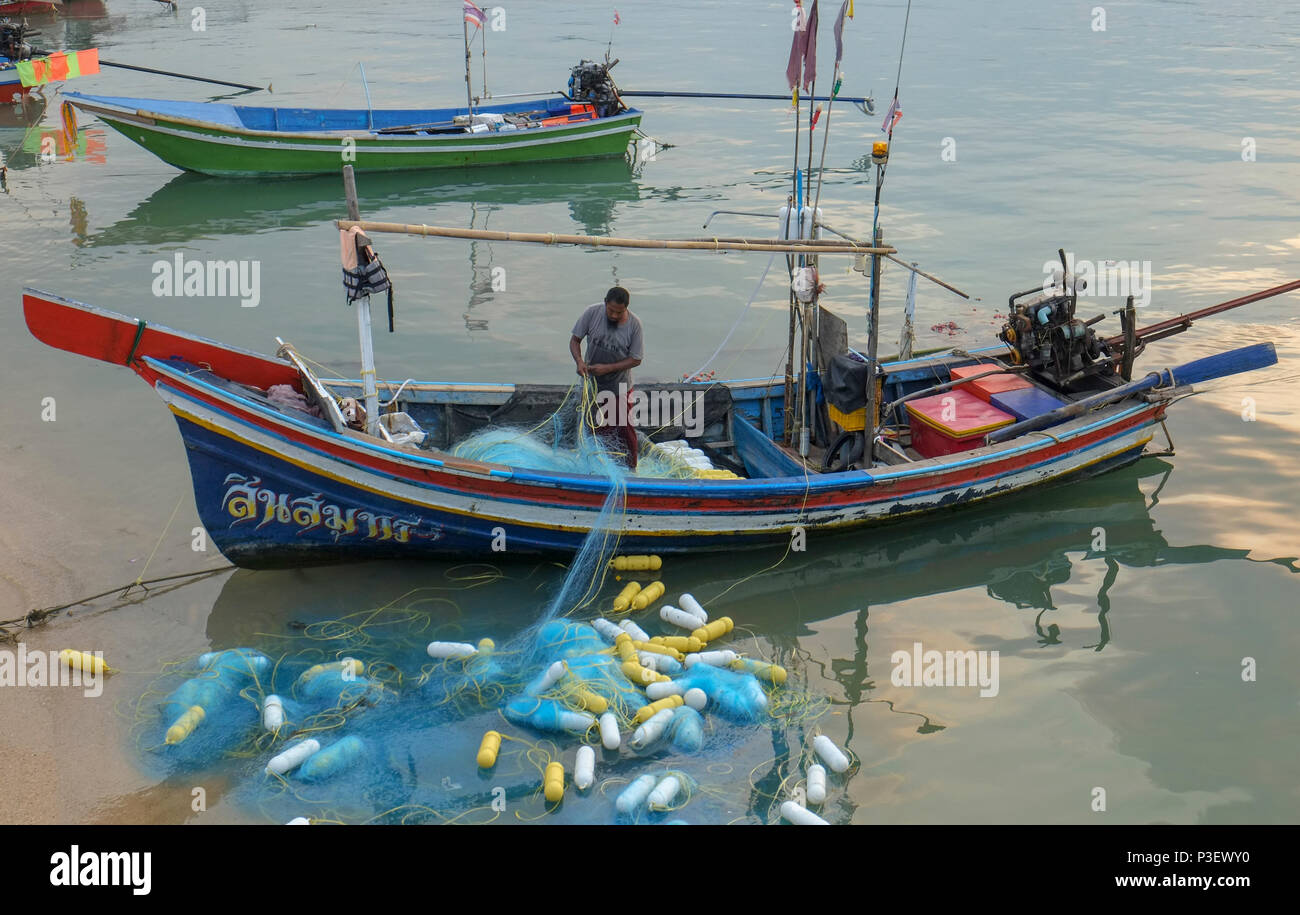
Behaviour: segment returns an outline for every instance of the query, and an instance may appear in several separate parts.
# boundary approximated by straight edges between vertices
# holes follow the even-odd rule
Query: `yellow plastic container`
[[[849,413],[843,412],[827,402],[829,418],[834,422],[838,424],[846,431],[861,431],[865,429],[866,420],[865,407]]]

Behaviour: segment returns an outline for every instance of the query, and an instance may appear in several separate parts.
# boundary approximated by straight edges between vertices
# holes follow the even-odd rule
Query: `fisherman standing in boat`
[[[639,447],[636,433],[631,423],[632,409],[632,369],[641,363],[643,355],[643,338],[641,322],[629,309],[630,295],[626,289],[616,286],[608,290],[603,303],[596,303],[585,309],[573,329],[569,348],[580,376],[592,377],[596,383],[598,406],[604,407],[597,432],[610,441],[610,450],[625,454],[628,466],[635,471]],[[581,344],[584,336],[587,340],[586,359],[581,356]]]

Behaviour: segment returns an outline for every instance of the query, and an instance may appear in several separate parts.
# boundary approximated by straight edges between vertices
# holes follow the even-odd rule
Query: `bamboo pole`
[[[880,257],[872,257],[871,272],[870,307],[867,365],[869,366],[865,408],[866,462],[869,469],[874,463],[874,441],[878,420],[877,413],[880,405],[877,399],[876,382],[879,333]],[[884,233],[878,226],[874,231],[874,239],[879,246]]]
[[[355,303],[358,325],[364,399],[366,414],[366,433],[375,437],[380,437],[380,429],[378,408],[377,377],[375,365],[372,334],[372,321],[369,294],[363,300]],[[359,219],[359,203],[353,166],[349,164],[343,167],[343,179],[348,213],[354,220]]]
[[[893,247],[874,247],[830,240],[789,242],[778,239],[646,239],[554,233],[516,232],[496,230],[481,230],[358,220],[338,220],[335,225],[345,230],[355,226],[368,233],[372,232],[494,241],[600,247],[675,250],[782,252],[817,254],[888,254],[897,252]]]

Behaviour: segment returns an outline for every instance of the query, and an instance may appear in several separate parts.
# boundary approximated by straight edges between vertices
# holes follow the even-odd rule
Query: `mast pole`
[[[480,26],[481,48],[482,84],[483,98],[487,99],[491,97],[487,87],[486,74],[486,28]]]
[[[363,387],[366,416],[366,433],[381,438],[378,409],[377,378],[374,358],[370,298],[368,294],[363,300],[355,303],[358,322]],[[349,164],[343,166],[343,176],[349,220],[359,221],[359,204],[353,166]]]
[[[879,254],[872,254],[871,275],[870,318],[867,359],[869,369],[866,395],[864,431],[867,437],[865,448],[865,465],[870,468],[874,460],[874,440],[876,431],[878,407],[876,389],[877,358],[879,338],[879,280],[881,259]],[[878,241],[883,237],[883,231],[877,228],[873,237]]]
[[[471,75],[471,57],[470,42],[468,36],[468,20],[462,15],[462,23],[465,46],[465,74],[468,108],[471,115],[473,114],[473,105]]]

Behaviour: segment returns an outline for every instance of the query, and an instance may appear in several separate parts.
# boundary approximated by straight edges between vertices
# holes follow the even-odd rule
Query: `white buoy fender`
[[[603,618],[596,618],[590,623],[606,642],[613,644],[618,635],[624,632],[619,626],[612,622]]]
[[[781,806],[781,815],[790,822],[797,825],[830,825],[826,820],[804,807],[793,801],[786,801]]]
[[[321,749],[318,740],[308,738],[290,747],[270,760],[266,768],[267,774],[282,775],[300,765]]]
[[[701,621],[700,626],[707,624],[708,620],[708,615],[699,602],[690,593],[684,593],[679,600],[680,608],[691,615],[698,617]]]
[[[263,727],[270,732],[274,732],[283,726],[284,720],[283,702],[278,695],[268,695],[265,699],[263,705]]]
[[[658,681],[646,685],[646,695],[650,700],[655,701],[665,698],[671,695],[681,695],[683,691],[681,684],[675,681]]]
[[[646,642],[650,642],[650,636],[634,622],[630,620],[624,620],[618,625],[636,641]]]
[[[850,762],[848,758],[834,743],[827,735],[818,735],[813,742],[813,749],[832,771],[842,773],[849,768]]]
[[[703,625],[699,618],[686,611],[670,605],[663,605],[660,610],[660,618],[666,622],[691,632]]]
[[[467,657],[477,653],[478,649],[474,645],[466,643],[433,641],[429,643],[426,650],[429,656],[436,659],[453,659]]]
[[[825,768],[818,764],[812,764],[807,771],[807,798],[809,803],[816,804],[823,804],[827,795],[827,778]]]
[[[696,686],[686,691],[683,698],[686,705],[698,712],[703,711],[708,702],[707,694],[701,689]]]
[[[662,709],[637,728],[630,742],[631,747],[638,749],[643,748],[659,739],[663,734],[674,713],[674,709]]]
[[[630,814],[641,807],[650,793],[654,789],[656,782],[655,775],[641,775],[631,783],[616,799],[615,806],[619,813]]]
[[[591,746],[584,745],[578,749],[574,769],[574,785],[580,790],[585,790],[593,784],[594,780],[595,752]]]
[[[599,720],[600,732],[603,746],[609,750],[617,750],[621,744],[621,737],[619,732],[618,721],[615,715],[611,712],[606,712],[601,715]]]
[[[652,810],[662,810],[667,808],[676,796],[680,788],[680,782],[677,776],[670,774],[662,779],[651,792],[647,799],[647,806]]]
[[[728,649],[721,650],[703,651],[687,655],[685,663],[688,669],[696,663],[704,663],[719,667],[725,667],[735,661],[738,657],[735,651]]]

